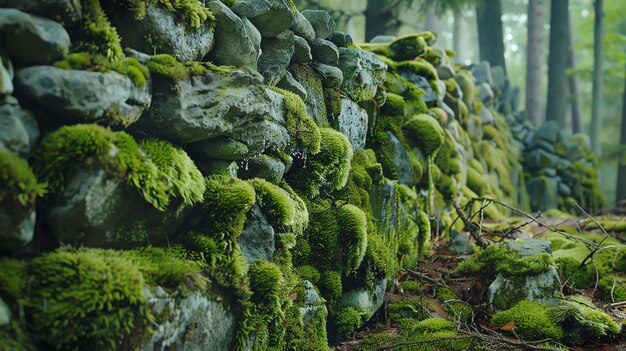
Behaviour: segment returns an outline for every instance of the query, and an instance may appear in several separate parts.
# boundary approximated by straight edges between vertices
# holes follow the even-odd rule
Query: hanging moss
[[[564,336],[564,331],[562,327],[551,319],[550,314],[550,307],[534,301],[522,301],[508,310],[500,312],[492,317],[491,324],[498,327],[502,327],[508,323],[513,322],[515,326],[514,332],[522,338],[531,340],[552,339],[562,339]]]
[[[347,247],[346,257],[347,255],[347,270],[356,270],[361,263],[365,254],[367,246],[367,223],[365,214],[358,207],[351,205],[344,205],[339,210],[338,219],[340,226],[339,240]]]
[[[342,281],[340,272],[332,271],[328,270],[321,273],[321,276],[318,285],[320,291],[325,299],[331,303],[337,300],[341,296],[343,289]]]
[[[272,306],[272,308],[279,308],[279,303],[280,299],[278,295],[283,279],[282,274],[278,266],[270,262],[259,260],[251,264],[249,269],[250,283],[250,287],[253,294],[251,300],[256,303],[263,304],[267,306]]]
[[[134,85],[138,87],[144,87],[150,77],[150,73],[149,69],[134,58],[128,58],[112,61],[103,55],[86,52],[68,54],[64,59],[54,63],[55,67],[67,70],[82,70],[100,72],[104,73],[114,71],[130,78]]]
[[[75,44],[75,50],[79,52],[83,51],[101,55],[112,61],[122,60],[124,56],[121,46],[121,40],[114,26],[112,26],[100,4],[100,0],[81,0],[83,19],[83,26],[82,31],[84,35],[81,41]]]
[[[37,197],[44,195],[46,189],[45,184],[40,184],[26,161],[6,149],[0,148],[0,204],[18,203],[22,206],[28,208],[33,206]]]
[[[319,129],[311,117],[307,114],[306,106],[300,97],[294,93],[275,87],[268,87],[284,97],[285,110],[287,110],[286,121],[286,127],[292,139],[296,141],[296,147],[299,151],[311,154],[317,154],[320,150],[320,142],[321,138]]]

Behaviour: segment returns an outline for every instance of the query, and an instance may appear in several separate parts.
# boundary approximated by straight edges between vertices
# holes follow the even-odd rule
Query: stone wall
[[[464,229],[451,210],[455,204],[463,206],[478,197],[491,197],[523,207],[528,203],[521,143],[512,136],[506,116],[514,116],[514,95],[504,88],[505,77],[494,79],[488,65],[451,67],[445,51],[432,48],[436,37],[430,33],[403,37],[393,42],[355,46],[350,36],[336,31],[336,21],[325,11],[298,11],[289,0],[197,1],[42,1],[0,0],[0,37],[4,40],[1,64],[0,165],[0,348],[11,350],[53,349],[138,350],[325,350],[331,341],[355,331],[371,318],[383,302],[384,293],[401,267],[414,267],[418,259],[429,252],[432,237]],[[484,211],[490,219],[502,219],[506,212],[491,205]],[[592,189],[592,176],[581,187]]]

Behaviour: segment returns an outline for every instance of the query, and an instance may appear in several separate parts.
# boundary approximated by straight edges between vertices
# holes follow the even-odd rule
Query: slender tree
[[[590,135],[592,151],[598,156],[601,152],[601,145],[600,140],[601,136],[602,116],[601,102],[603,95],[603,40],[604,36],[603,21],[604,14],[603,7],[603,0],[594,0],[594,10],[595,14],[594,25],[594,57],[593,80],[592,106],[591,125]]]
[[[569,11],[568,10],[569,0],[551,0],[550,29],[550,34],[548,72],[548,91],[546,117],[546,121],[556,121],[562,129],[566,127],[565,118],[567,111],[567,94],[568,90],[567,81],[567,61],[568,41],[567,37],[569,33],[568,22]]]
[[[622,155],[618,165],[617,187],[616,196],[616,201],[626,200],[626,155]],[[623,97],[622,115],[621,126],[620,144],[626,151],[626,78],[625,83]]]
[[[542,6],[543,0],[529,0],[528,8],[527,47],[527,70],[526,93],[526,113],[530,120],[536,124],[541,123],[541,82],[542,74],[541,70],[542,62],[542,43],[543,21]]]
[[[487,61],[493,66],[499,66],[503,67],[506,73],[506,67],[504,53],[504,46],[502,24],[502,11],[501,0],[486,0],[479,3],[476,9],[479,41],[480,61]]]
[[[574,73],[576,69],[576,61],[574,49],[574,35],[571,16],[568,16],[568,26],[569,30],[568,37],[568,67],[570,71],[568,79],[569,81],[569,90],[571,98],[572,133],[583,133],[582,118],[582,110],[579,98],[579,94],[578,81],[577,77]]]

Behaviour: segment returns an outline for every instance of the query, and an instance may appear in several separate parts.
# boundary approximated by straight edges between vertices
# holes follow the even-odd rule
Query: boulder
[[[473,67],[472,71],[475,81],[475,85],[479,85],[486,82],[490,87],[494,87],[494,82],[491,71],[491,67],[488,61],[483,61]]]
[[[347,98],[341,98],[341,112],[334,123],[333,127],[347,136],[350,141],[354,151],[361,150],[365,148],[368,126],[368,116],[366,111],[358,106],[359,105]]]
[[[292,57],[291,63],[297,64],[300,63],[307,63],[312,62],[313,59],[310,45],[309,45],[305,39],[301,37],[296,35],[294,38],[294,53]]]
[[[0,38],[2,38],[4,46],[10,58],[15,61],[31,65],[42,64],[51,64],[62,58],[69,53],[70,39],[68,34],[61,24],[45,18],[28,14],[19,10],[7,8],[0,8]]]
[[[304,88],[307,94],[307,99],[304,101],[307,109],[307,113],[311,116],[318,125],[324,125],[328,123],[327,118],[327,111],[324,100],[324,96],[322,80],[321,76],[309,66],[301,65],[291,65],[290,70],[293,76]]]
[[[31,113],[21,107],[16,99],[10,96],[6,96],[0,103],[0,146],[24,158],[28,158],[32,149],[40,136],[39,128],[35,119]]]
[[[238,170],[237,176],[242,179],[262,178],[273,183],[279,183],[283,176],[288,169],[288,165],[278,158],[263,154],[261,155],[252,157],[243,162],[246,162],[245,167]]]
[[[338,47],[330,41],[320,38],[316,38],[311,45],[311,51],[314,59],[319,62],[330,65],[337,65],[339,57]]]
[[[228,65],[237,67],[248,66],[256,68],[257,61],[260,51],[260,43],[255,39],[261,34],[254,32],[253,27],[246,25],[244,21],[220,1],[213,1],[206,5],[212,12],[215,17],[218,24],[215,29],[215,44],[213,50],[209,53],[208,58],[213,62],[219,65]]]
[[[166,54],[170,54],[180,61],[201,61],[206,54],[212,49],[214,42],[214,34],[211,21],[207,20],[200,24],[199,29],[190,28],[187,21],[181,21],[180,16],[163,5],[147,1],[145,5],[145,15],[138,20],[131,11],[114,11],[109,17],[110,21],[116,28],[122,40],[121,42],[124,47],[130,47],[142,52]]]
[[[339,60],[338,67],[342,70],[344,78],[342,85],[342,90],[350,97],[357,102],[368,100],[374,97],[379,86],[385,81],[386,75],[387,65],[382,61],[373,53],[350,48],[339,48]]]
[[[384,302],[385,291],[387,286],[387,279],[386,278],[376,282],[374,286],[370,288],[363,287],[343,292],[342,295],[334,307],[337,312],[344,308],[351,307],[365,314],[363,319],[368,320],[377,312]]]
[[[533,141],[539,141],[539,140],[547,142],[551,144],[556,144],[559,140],[559,133],[561,129],[556,121],[547,121],[540,126],[536,131],[534,135]]]
[[[276,85],[276,87],[292,92],[296,94],[301,97],[304,102],[307,98],[307,93],[305,89],[293,76],[288,70],[283,77]]]
[[[4,0],[0,0],[0,8],[14,8],[18,10],[44,17],[57,21],[61,21],[66,27],[70,27],[80,22],[82,18],[82,2],[78,0]]]
[[[322,83],[325,88],[332,88],[341,86],[343,79],[343,75],[342,71],[338,68],[334,66],[328,65],[321,63],[319,63],[314,66],[322,78]]]
[[[324,10],[303,10],[302,14],[311,24],[315,32],[317,38],[325,39],[329,37],[335,30],[336,26],[335,22],[328,12]]]
[[[445,64],[443,64],[438,67],[437,68],[437,74],[440,80],[444,80],[454,78],[455,74],[454,70],[452,66]]]
[[[50,66],[34,66],[19,71],[15,80],[16,94],[20,98],[46,111],[52,119],[62,123],[98,123],[111,126],[127,126],[137,121],[145,107],[150,105],[151,99],[149,85],[142,87],[135,87],[131,79],[116,72],[109,72],[105,73],[73,70],[66,70]]]
[[[281,95],[262,88],[262,77],[257,73],[234,70],[228,73],[208,72],[204,75],[174,82],[164,79],[154,79],[153,93],[161,98],[155,100],[150,109],[143,116],[135,127],[136,131],[182,144],[188,144],[225,135],[239,127],[258,119],[265,119],[269,117],[281,123],[284,118]],[[213,93],[206,94],[207,90]]]
[[[487,298],[489,302],[497,311],[506,310],[514,306],[517,302],[525,300],[536,301],[547,305],[554,306],[558,305],[563,297],[561,289],[561,283],[557,270],[551,265],[547,271],[537,274],[533,274],[517,276],[507,276],[501,273],[496,278],[491,284],[488,289]]]
[[[292,32],[288,30],[275,37],[269,38],[264,38],[261,45],[262,53],[258,61],[258,71],[264,78],[264,83],[271,86],[275,86],[284,76],[291,61],[294,51],[294,36]]]
[[[299,12],[294,13],[294,21],[291,26],[290,29],[293,33],[303,38],[308,42],[313,42],[315,39],[315,31],[313,27],[306,17]]]
[[[353,45],[353,39],[351,35],[347,33],[336,31],[334,31],[327,39],[334,43],[337,47],[348,47],[352,45]]]
[[[294,12],[292,9],[288,0],[246,0],[257,6],[257,13],[249,19],[259,31],[263,37],[275,37],[291,27],[294,21]]]
[[[0,54],[0,95],[12,94],[14,89],[13,83],[14,73],[13,66],[11,62],[6,54]]]
[[[242,253],[246,258],[247,262],[251,263],[258,260],[272,261],[275,249],[275,230],[268,221],[258,204],[255,204],[248,213],[243,231],[237,240]]]

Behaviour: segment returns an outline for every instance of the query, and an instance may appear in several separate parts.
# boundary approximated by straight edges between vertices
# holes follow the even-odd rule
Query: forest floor
[[[386,292],[384,306],[360,331],[337,342],[334,346],[337,351],[386,350],[525,350],[626,350],[626,325],[620,333],[610,336],[588,338],[581,332],[584,342],[570,343],[566,335],[558,340],[540,337],[523,339],[516,331],[517,327],[513,321],[501,326],[491,325],[492,318],[496,312],[487,300],[488,283],[478,277],[454,273],[458,265],[472,256],[476,246],[469,233],[462,233],[457,240],[436,239],[428,259],[424,260],[416,268],[403,270],[395,277],[393,287]],[[480,235],[493,245],[506,241],[533,238],[540,239],[548,233],[554,234],[552,228],[588,235],[610,237],[626,244],[626,204],[621,208],[595,218],[587,215],[570,219],[538,216],[536,221],[523,218],[510,219],[505,223],[485,223]],[[567,277],[559,270],[563,296],[583,295],[593,299],[593,303],[620,325],[626,322],[626,301],[604,301],[598,290],[598,276],[591,288],[583,289],[572,287]],[[420,320],[433,318],[449,320],[455,329],[432,329],[420,337],[420,327],[407,327],[407,325],[420,325]],[[448,289],[455,293],[456,298],[443,300],[440,292]],[[458,312],[461,304],[471,308],[471,315],[459,318],[462,313]],[[600,223],[609,223],[618,223],[618,227],[607,230]],[[407,314],[406,305],[398,301],[413,301],[412,310]],[[615,276],[626,277],[624,270],[614,272]],[[459,250],[459,243],[464,241],[467,246]],[[499,231],[486,229],[496,227]],[[457,308],[449,308],[456,303]]]

